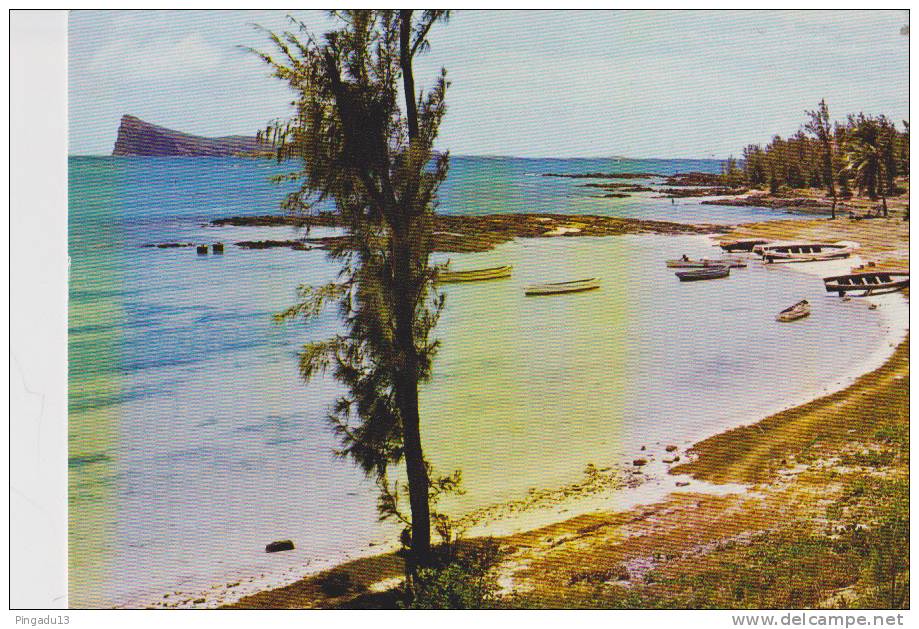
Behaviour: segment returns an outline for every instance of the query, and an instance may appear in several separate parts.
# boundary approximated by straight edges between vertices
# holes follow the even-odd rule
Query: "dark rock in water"
[[[229,136],[214,138],[209,138],[188,134],[151,124],[130,115],[124,115],[121,119],[112,155],[117,156],[200,156],[226,157],[244,155],[268,155],[272,147],[254,137],[246,136]]]
[[[646,446],[644,445],[642,445],[640,449],[641,451],[645,451],[646,450]]]
[[[142,245],[142,247],[149,248],[159,248],[163,249],[168,248],[174,248],[191,247],[196,246],[195,243],[150,243]]]
[[[677,446],[673,445],[669,445],[664,449],[668,452],[672,452],[677,450]]]
[[[812,211],[830,211],[832,204],[831,200],[801,197],[784,197],[761,194],[742,197],[733,197],[717,199],[703,200],[700,204],[711,205],[746,206],[789,210]],[[836,211],[844,210],[844,206],[838,205]]]
[[[208,246],[206,245],[198,245],[196,248],[197,253],[200,255],[207,255],[208,253]]]
[[[607,193],[602,195],[601,194],[600,198],[627,198],[631,196],[631,195],[623,193]]]
[[[687,173],[678,173],[667,177],[666,184],[673,186],[719,186],[723,185],[724,179],[721,174],[697,172],[691,172]]]
[[[647,464],[647,460],[643,458],[638,458],[640,459],[636,459],[633,461],[633,465],[638,466],[643,466]]]
[[[265,553],[270,553],[286,551],[293,550],[295,546],[291,540],[282,540],[280,541],[275,541],[268,544],[265,549]]]
[[[223,254],[224,252],[224,244],[222,243],[214,243],[212,246],[212,250],[214,254]]]
[[[743,188],[721,187],[697,187],[695,188],[661,188],[660,192],[664,195],[656,198],[677,197],[693,197],[716,196],[742,195],[747,193],[749,189]]]
[[[542,176],[547,177],[574,178],[574,179],[591,178],[598,178],[641,179],[664,178],[664,175],[653,173],[627,173],[589,172],[587,173],[543,173]]]
[[[662,461],[667,464],[672,464],[679,461],[681,457],[677,456],[674,456],[676,457],[662,459],[664,460]]]
[[[676,482],[676,484],[677,487],[684,487],[689,486],[690,483],[686,481],[680,481]]]
[[[237,246],[246,249],[262,249],[287,247],[298,250],[309,250],[311,247],[302,241],[296,240],[272,240],[251,241],[240,241],[236,243]]]

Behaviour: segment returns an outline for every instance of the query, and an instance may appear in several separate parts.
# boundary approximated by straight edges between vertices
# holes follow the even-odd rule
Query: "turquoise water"
[[[210,227],[207,222],[217,217],[276,213],[285,189],[267,181],[285,168],[267,162],[227,159],[70,158],[70,606],[140,605],[177,591],[199,592],[213,585],[334,562],[392,538],[392,531],[376,522],[375,488],[348,463],[334,458],[335,441],[323,417],[339,386],[326,379],[305,386],[297,379],[297,350],[308,339],[324,338],[339,329],[333,312],[307,324],[274,325],[270,316],[291,304],[297,284],[322,284],[337,273],[321,251],[245,250],[231,245],[238,240],[294,237],[291,228]],[[683,444],[747,419],[838,375],[872,350],[881,334],[877,319],[862,308],[824,297],[819,280],[784,268],[742,268],[723,281],[681,285],[662,261],[681,254],[712,255],[711,245],[702,237],[628,236],[519,240],[485,253],[452,256],[457,267],[512,263],[515,275],[507,281],[446,287],[447,307],[437,333],[444,343],[422,401],[427,454],[438,469],[463,468],[467,494],[447,506],[457,513],[521,496],[531,487],[554,487],[577,479],[588,462],[608,466],[624,460],[646,441],[670,439]],[[542,177],[543,172],[718,170],[715,162],[455,158],[439,211],[478,213],[520,211],[604,214],[673,220],[731,223],[788,216],[775,211],[653,199],[648,193],[628,199],[597,199],[582,180]],[[585,276],[601,277],[601,290],[551,299],[524,299],[523,284]],[[814,315],[804,323],[784,327],[771,321],[775,312],[804,296],[815,301]],[[226,255],[198,257],[192,249],[153,249],[140,245],[157,241],[227,242]],[[264,554],[266,542],[290,538],[298,547],[292,553]],[[869,332],[850,336],[844,346],[824,331],[831,325],[838,331],[854,325]],[[751,378],[766,385],[750,391]]]

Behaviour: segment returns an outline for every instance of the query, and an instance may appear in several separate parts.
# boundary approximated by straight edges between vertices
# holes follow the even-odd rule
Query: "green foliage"
[[[871,199],[900,193],[895,184],[896,176],[909,173],[909,124],[904,120],[904,131],[900,132],[886,116],[849,115],[845,124],[831,125],[826,101],[821,101],[816,110],[806,112],[807,118],[802,130],[787,138],[776,135],[765,147],[755,144],[748,145],[743,151],[742,182],[754,187],[768,185],[771,192],[775,193],[785,186],[792,190],[808,187],[825,187],[829,196],[836,198],[836,184],[841,198],[848,198],[851,194],[849,183],[854,180],[860,191],[867,193]]]
[[[732,155],[722,164],[721,173],[722,182],[725,186],[732,187],[740,187],[744,182],[744,172],[739,169],[737,162]]]
[[[847,162],[846,170],[852,175],[860,190],[865,190],[871,200],[881,196],[885,214],[887,214],[886,196],[897,193],[895,182],[899,164],[897,148],[902,140],[893,123],[884,116],[875,118],[861,114],[849,116],[847,140],[845,151]]]
[[[859,558],[854,564],[858,569],[858,595],[852,604],[859,607],[908,608],[909,575],[909,484],[907,480],[893,480],[871,476],[864,476],[850,483],[842,497],[829,507],[827,513],[829,517],[841,523],[839,543]],[[892,431],[886,426],[878,430],[880,438],[891,439],[908,449],[908,442],[902,440],[903,435],[900,430]]]
[[[820,187],[825,180],[827,191],[834,200],[833,215],[835,219],[835,206],[836,194],[833,169],[834,155],[834,146],[828,108],[824,100],[820,100],[817,110],[806,112],[809,119],[805,125],[805,130],[809,132],[819,144],[820,152],[820,164],[814,166],[811,183],[811,187]]]
[[[433,567],[419,569],[413,580],[412,596],[405,606],[410,609],[482,609],[494,607],[499,603],[499,587],[494,569],[497,565],[501,556],[500,548],[495,541],[489,539],[454,552],[450,556],[443,558],[440,564]]]
[[[436,507],[441,498],[447,495],[463,495],[465,491],[462,486],[462,470],[455,470],[450,475],[437,476],[430,465],[426,463],[429,481],[428,500],[431,510],[432,525],[444,544],[453,543],[457,532],[454,521],[445,514],[437,511]],[[377,507],[381,520],[395,519],[406,525],[402,535],[404,548],[411,548],[411,518],[402,508],[405,501],[401,498],[409,492],[408,484],[404,482],[390,482],[386,474],[377,477],[377,484],[379,491]]]
[[[875,468],[879,468],[888,467],[892,461],[892,453],[887,450],[872,450],[874,449],[845,455],[841,459],[841,463],[846,466],[859,466]]]

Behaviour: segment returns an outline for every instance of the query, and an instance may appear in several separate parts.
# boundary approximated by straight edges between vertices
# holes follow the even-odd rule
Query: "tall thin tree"
[[[301,374],[307,380],[328,369],[349,390],[335,405],[329,417],[342,442],[341,454],[353,458],[380,486],[380,517],[397,516],[408,526],[403,536],[417,566],[431,562],[431,501],[441,491],[455,487],[458,475],[434,480],[422,449],[418,386],[428,378],[438,343],[430,338],[444,301],[433,285],[436,270],[429,263],[436,196],[448,170],[448,154],[434,152],[434,144],[445,110],[446,77],[444,69],[427,92],[415,92],[413,61],[428,48],[428,34],[435,23],[448,20],[447,10],[351,10],[331,12],[341,25],[317,40],[300,21],[296,33],[270,34],[278,54],[258,53],[297,94],[295,117],[284,126],[277,145],[278,158],[302,161],[301,188],[287,198],[286,208],[309,215],[320,201],[331,200],[348,236],[331,248],[330,254],[344,269],[338,281],[322,287],[300,287],[301,301],[279,317],[313,317],[330,303],[337,303],[348,333],[306,345],[301,355]],[[403,463],[408,483],[390,482],[391,467]],[[410,518],[400,508],[400,488],[408,493]]]
[[[806,111],[809,119],[805,125],[805,129],[814,136],[821,146],[821,158],[823,177],[832,200],[832,219],[836,218],[837,197],[835,183],[835,174],[833,170],[833,144],[832,129],[830,125],[828,107],[822,98],[816,110]]]

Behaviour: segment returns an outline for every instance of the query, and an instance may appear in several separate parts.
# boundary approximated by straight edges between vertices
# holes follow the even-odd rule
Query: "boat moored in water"
[[[823,278],[826,292],[835,292],[842,296],[846,293],[855,291],[865,293],[861,296],[881,293],[892,292],[909,287],[909,271],[871,271]]]
[[[730,270],[728,266],[712,266],[705,268],[697,269],[686,271],[678,271],[676,274],[680,281],[693,281],[715,279],[729,276]]]
[[[749,239],[741,239],[719,243],[719,246],[724,250],[730,252],[736,251],[749,252],[754,250],[757,245],[766,245],[771,241],[764,239],[751,238]]]
[[[705,259],[694,260],[686,258],[672,260],[667,260],[665,265],[669,268],[706,268],[720,266],[727,266],[731,268],[744,268],[748,265],[744,260],[737,258]]]
[[[438,274],[437,279],[437,283],[452,283],[476,281],[481,281],[506,278],[511,276],[512,266],[507,265],[496,267],[457,271],[443,271]]]
[[[807,300],[802,300],[797,303],[783,310],[777,315],[776,320],[780,322],[789,322],[809,316],[811,312],[811,306]]]
[[[528,296],[547,295],[580,292],[599,288],[599,282],[597,278],[588,278],[585,279],[563,282],[536,284],[526,287],[524,293]]]

